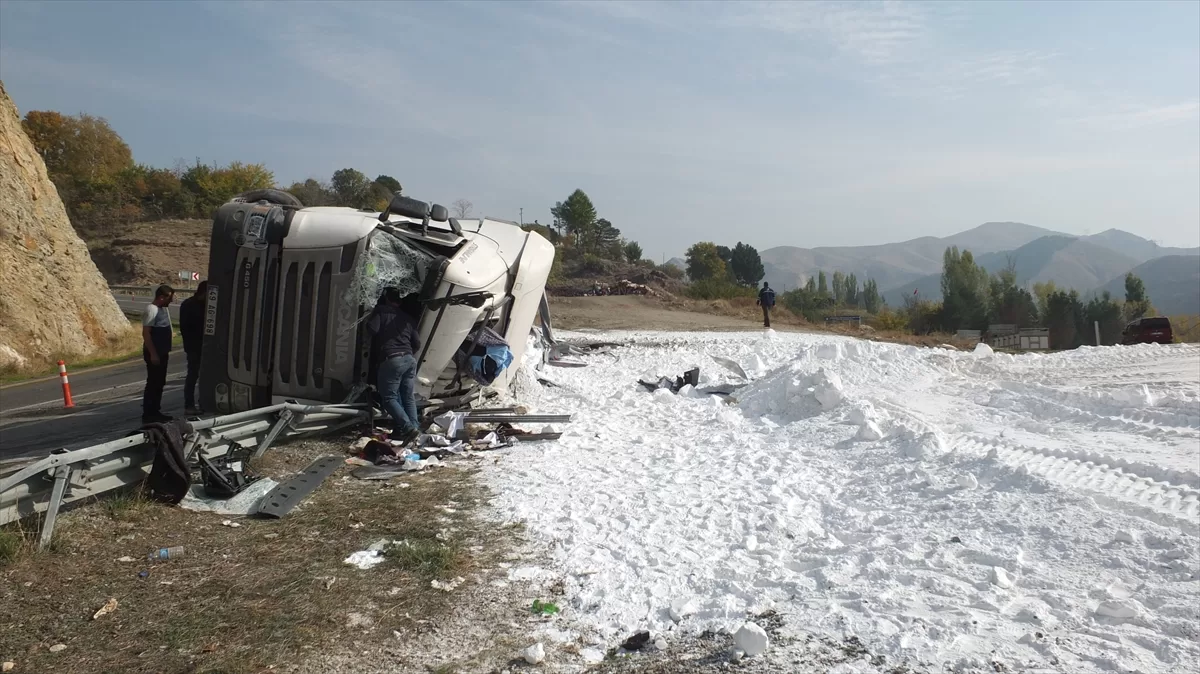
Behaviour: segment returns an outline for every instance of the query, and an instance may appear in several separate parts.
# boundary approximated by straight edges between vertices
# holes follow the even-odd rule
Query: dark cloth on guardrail
[[[155,500],[177,505],[186,495],[190,488],[191,478],[184,451],[185,439],[192,431],[191,425],[183,420],[175,420],[170,422],[146,424],[138,431],[145,434],[148,442],[154,449],[154,462],[146,482],[148,495]]]

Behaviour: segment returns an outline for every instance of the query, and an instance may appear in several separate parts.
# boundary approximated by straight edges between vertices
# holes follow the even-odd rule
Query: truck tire
[[[300,200],[290,193],[282,190],[274,189],[261,189],[244,192],[232,198],[237,201],[250,202],[266,201],[270,203],[283,206],[290,206],[298,208],[303,208],[304,206]]]

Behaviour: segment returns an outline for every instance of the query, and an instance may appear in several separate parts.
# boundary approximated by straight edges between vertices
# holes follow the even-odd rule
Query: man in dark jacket
[[[161,412],[161,400],[165,383],[173,337],[172,325],[168,307],[173,300],[174,291],[170,286],[162,285],[157,288],[153,302],[145,307],[142,317],[143,356],[147,369],[147,380],[143,395],[143,414],[142,419],[144,423],[159,423],[172,420]]]
[[[416,319],[401,308],[403,299],[395,289],[388,288],[365,324],[372,337],[372,352],[379,360],[376,385],[382,399],[384,407],[393,421],[393,439],[406,440],[416,436],[419,431],[419,418],[417,413],[415,396],[416,356],[420,351],[420,341]]]
[[[207,281],[202,281],[197,288],[195,294],[182,302],[179,311],[180,332],[187,361],[187,370],[184,386],[185,407],[187,416],[200,416],[204,412],[195,405],[195,389],[200,369],[205,317],[207,290]]]
[[[775,291],[769,287],[768,283],[764,281],[763,286],[759,293],[757,302],[762,308],[765,328],[770,328],[770,310],[775,306]]]

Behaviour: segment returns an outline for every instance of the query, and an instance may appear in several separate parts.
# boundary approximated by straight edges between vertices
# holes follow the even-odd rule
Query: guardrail
[[[21,466],[8,466],[0,476],[0,525],[44,512],[38,547],[49,544],[60,507],[137,483],[146,477],[153,462],[155,450],[144,433],[139,431],[125,438],[73,451],[59,450],[40,460]],[[306,405],[283,403],[257,409],[203,420],[190,421],[192,432],[186,438],[185,452],[189,463],[199,455],[209,458],[223,454],[235,443],[247,449],[255,448],[254,457],[260,457],[277,439],[334,431],[373,419],[374,411],[366,405]]]

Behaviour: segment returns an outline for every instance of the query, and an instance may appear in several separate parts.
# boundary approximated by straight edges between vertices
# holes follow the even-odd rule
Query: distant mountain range
[[[916,290],[925,299],[940,300],[940,277],[944,250],[951,245],[970,250],[983,267],[992,273],[1014,263],[1020,285],[1053,280],[1060,288],[1073,288],[1084,294],[1108,288],[1112,283],[1121,282],[1119,297],[1123,295],[1123,276],[1136,268],[1154,277],[1158,292],[1171,295],[1170,305],[1183,313],[1200,313],[1200,284],[1175,281],[1190,259],[1194,268],[1200,264],[1200,248],[1164,248],[1146,239],[1115,228],[1090,236],[1075,236],[1021,223],[991,222],[948,237],[924,237],[903,242],[871,246],[804,248],[784,246],[761,251],[768,281],[781,292],[801,286],[820,271],[854,273],[861,282],[874,277],[890,305],[899,305]],[[1160,304],[1150,280],[1143,275],[1152,303]],[[1160,311],[1177,312],[1164,306]],[[1169,262],[1158,262],[1171,258],[1180,258]]]
[[[1150,260],[1134,268],[1133,273],[1143,280],[1148,297],[1159,312],[1166,315],[1186,314],[1193,315],[1200,314],[1200,258],[1193,254],[1171,255]],[[1124,273],[1100,288],[1118,298],[1124,298]]]

